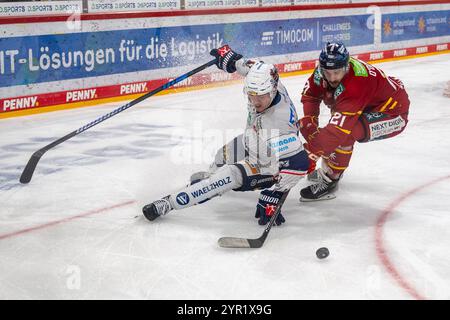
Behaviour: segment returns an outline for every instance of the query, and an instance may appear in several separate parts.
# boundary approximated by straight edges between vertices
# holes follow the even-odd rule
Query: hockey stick
[[[66,135],[33,153],[20,177],[20,183],[25,184],[30,182],[36,167],[40,159],[47,151],[77,135],[100,123],[146,99],[176,84],[216,63],[214,59],[208,62],[182,75],[147,93],[101,117],[74,131]]]
[[[268,224],[263,233],[259,238],[255,239],[250,239],[234,237],[223,237],[218,240],[219,246],[225,248],[261,248],[263,245],[276,219],[280,213],[283,205],[289,193],[289,189],[288,191],[284,192],[280,199],[279,203],[275,212],[272,216]]]

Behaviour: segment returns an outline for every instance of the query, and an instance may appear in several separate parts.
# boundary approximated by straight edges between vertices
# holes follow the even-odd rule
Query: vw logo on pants
[[[176,196],[176,200],[179,205],[187,205],[189,203],[190,199],[188,194],[184,192],[181,193],[180,193]]]

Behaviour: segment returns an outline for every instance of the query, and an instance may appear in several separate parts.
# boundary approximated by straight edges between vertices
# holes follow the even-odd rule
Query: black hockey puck
[[[322,259],[327,258],[329,256],[329,252],[328,248],[324,247],[320,248],[316,251],[316,254],[317,258]]]

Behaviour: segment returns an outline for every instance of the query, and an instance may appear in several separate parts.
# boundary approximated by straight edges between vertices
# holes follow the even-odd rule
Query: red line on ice
[[[70,217],[50,222],[32,227],[1,235],[0,236],[0,240],[13,237],[49,227],[68,222],[79,218],[86,217],[92,215],[106,212],[111,210],[129,205],[135,203],[134,199],[126,202],[121,203],[111,206],[89,211],[85,213]]]
[[[415,288],[404,279],[395,266],[389,258],[383,240],[383,228],[389,217],[393,214],[395,209],[403,202],[418,192],[444,180],[449,179],[450,175],[441,177],[419,186],[403,194],[388,205],[382,212],[377,221],[375,232],[376,249],[377,255],[389,273],[403,289],[416,299],[421,300],[426,299],[424,295],[420,294]]]

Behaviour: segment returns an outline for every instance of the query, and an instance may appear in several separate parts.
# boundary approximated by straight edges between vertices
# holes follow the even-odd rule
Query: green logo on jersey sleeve
[[[368,77],[368,73],[364,65],[359,61],[353,58],[350,58],[350,64],[351,64],[354,71],[356,77],[357,76]]]
[[[319,70],[319,68],[316,68],[314,72],[314,83],[318,86],[322,85],[321,84],[322,75],[321,74]]]
[[[345,89],[345,88],[342,84],[342,82],[336,89],[334,93],[334,99],[336,99],[339,95],[343,94],[342,93]]]

